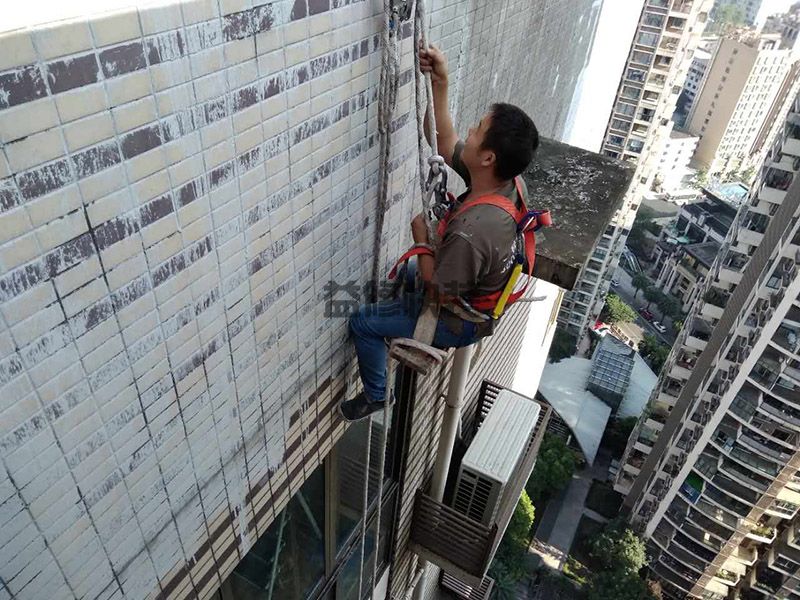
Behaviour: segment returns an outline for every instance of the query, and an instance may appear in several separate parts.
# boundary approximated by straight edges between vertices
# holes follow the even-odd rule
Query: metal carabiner
[[[426,180],[424,202],[430,218],[440,220],[444,215],[448,209],[447,190],[447,173],[444,158],[439,155],[433,155],[428,160],[429,169],[428,176]]]

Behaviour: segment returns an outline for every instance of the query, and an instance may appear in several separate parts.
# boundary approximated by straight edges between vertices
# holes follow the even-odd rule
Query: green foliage
[[[623,323],[635,321],[637,315],[634,309],[624,302],[615,294],[609,294],[606,298],[605,303],[604,312],[608,321],[612,323]]]
[[[550,362],[558,362],[563,359],[573,356],[575,352],[577,344],[577,337],[557,327],[548,354]]]
[[[640,272],[633,275],[632,280],[632,284],[635,289],[634,297],[635,299],[640,290],[646,290],[652,286],[652,282],[648,276],[644,272]]]
[[[713,14],[712,23],[707,29],[707,34],[712,33],[718,33],[734,29],[745,24],[745,12],[741,7],[731,4],[725,4],[714,9]]]
[[[490,575],[495,581],[490,597],[493,600],[515,600],[516,596],[516,590],[518,585],[519,579],[515,573],[502,562],[495,559],[490,570]]]
[[[644,289],[644,296],[647,301],[647,308],[649,309],[650,305],[654,302],[658,302],[664,294],[658,289],[654,287]]]
[[[572,450],[568,448],[562,438],[546,433],[540,447],[535,466],[525,488],[530,499],[536,504],[540,504],[549,497],[567,486],[576,470],[576,458]]]
[[[746,169],[740,173],[740,181],[748,185],[750,185],[756,173],[756,168],[753,166],[751,166]]]
[[[652,369],[658,374],[669,355],[671,348],[661,343],[655,336],[648,334],[644,334],[644,338],[639,344],[639,352],[649,363]]]
[[[530,540],[530,531],[534,521],[535,511],[527,492],[523,490],[514,512],[499,546],[490,570],[491,575],[495,580],[495,592],[492,597],[498,600],[515,599],[517,583],[527,575],[526,562],[527,553]]]
[[[591,574],[586,567],[577,560],[571,556],[568,556],[566,561],[563,567],[563,571],[566,576],[580,585],[585,585]]]
[[[588,589],[588,600],[652,600],[656,598],[649,589],[646,581],[640,578],[637,574],[619,570],[600,571],[592,577]]]
[[[592,540],[591,549],[591,557],[606,571],[614,571],[623,573],[636,574],[648,562],[644,543],[621,519],[609,523],[603,531]]]
[[[527,492],[523,490],[514,512],[507,528],[505,535],[514,545],[519,550],[526,553],[530,540],[530,531],[534,521],[535,515],[535,508]]]
[[[697,171],[694,178],[695,183],[699,186],[703,186],[707,185],[708,181],[708,170],[704,168]]]
[[[611,451],[613,458],[620,458],[624,452],[628,440],[637,422],[637,417],[627,417],[622,419],[616,418],[610,420],[603,435],[601,445],[607,448]]]
[[[662,313],[662,321],[665,316],[676,317],[680,315],[682,306],[679,300],[669,294],[664,294],[657,300],[657,304]]]

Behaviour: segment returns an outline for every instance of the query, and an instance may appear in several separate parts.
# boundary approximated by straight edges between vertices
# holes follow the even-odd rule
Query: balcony
[[[675,0],[672,5],[671,12],[678,13],[684,15],[688,15],[691,11],[692,5],[693,7],[694,0]]]
[[[703,513],[707,518],[728,528],[732,531],[738,528],[739,524],[739,520],[728,512],[702,499],[695,505],[695,509]]]
[[[713,478],[712,484],[729,495],[730,497],[748,507],[752,506],[760,498],[761,494],[745,487],[741,484],[730,478],[720,473]]]
[[[684,564],[702,573],[707,568],[707,562],[691,553],[679,545],[672,543],[666,551],[675,558]]]
[[[497,515],[489,526],[468,516],[456,509],[438,502],[419,488],[416,492],[411,524],[410,547],[420,557],[433,563],[468,586],[475,587],[486,586],[486,573],[516,506],[521,492],[532,470],[550,415],[550,406],[540,404],[541,409],[539,419],[520,463],[515,469],[509,484],[504,488],[498,504]],[[473,438],[497,396],[503,387],[484,380],[473,421],[474,425],[471,433]]]
[[[733,461],[724,461],[720,468],[724,473],[732,479],[746,486],[753,491],[762,493],[766,492],[769,484],[767,480],[763,480],[746,468]]]
[[[735,500],[726,492],[724,492],[712,486],[707,486],[704,492],[704,496],[717,505],[741,517],[746,517],[749,512],[751,507],[746,503]]]
[[[776,531],[774,527],[758,523],[757,525],[750,529],[750,531],[746,534],[748,538],[760,542],[770,544],[776,539]]]
[[[792,354],[797,354],[800,349],[800,336],[798,330],[788,327],[784,325],[780,325],[772,339],[772,341],[783,349]]]
[[[767,567],[764,567],[757,570],[753,585],[754,588],[769,594],[774,594],[782,587],[784,578],[782,574],[778,573]]]
[[[723,267],[740,273],[749,261],[749,256],[740,253],[730,249],[723,262]]]
[[[788,426],[800,432],[800,411],[791,407],[791,406],[768,395],[764,395],[763,400],[758,409],[776,418]]]

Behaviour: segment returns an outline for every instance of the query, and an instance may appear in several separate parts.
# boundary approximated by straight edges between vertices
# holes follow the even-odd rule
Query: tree
[[[491,574],[495,581],[496,591],[492,597],[498,600],[513,600],[516,596],[517,583],[527,575],[526,561],[528,548],[530,541],[530,531],[534,521],[535,511],[527,492],[523,490],[505,533],[498,548],[496,556],[491,568]]]
[[[748,185],[750,185],[756,173],[756,170],[754,166],[751,166],[746,169],[742,171],[740,177],[742,182]]]
[[[617,519],[607,524],[605,528],[595,536],[591,543],[591,555],[606,571],[621,571],[635,574],[648,562],[644,543],[627,525],[624,521]]]
[[[541,444],[534,469],[525,487],[529,497],[535,504],[539,504],[565,487],[569,483],[576,468],[576,457],[572,450],[568,448],[563,439],[557,436],[546,433]]]
[[[622,419],[614,418],[608,424],[602,438],[601,445],[607,448],[611,451],[613,457],[618,458],[623,454],[630,436],[637,422],[637,417],[627,417]]]
[[[649,309],[650,305],[654,302],[658,302],[664,294],[657,288],[652,287],[644,290],[644,296],[647,301],[647,304],[646,308]]]
[[[554,363],[566,358],[573,356],[575,352],[577,344],[577,337],[557,327],[548,354],[549,360]]]
[[[707,185],[708,181],[708,168],[704,168],[698,170],[695,175],[694,180],[697,185],[701,187]]]
[[[673,317],[681,314],[681,303],[673,296],[669,294],[664,294],[657,300],[657,304],[662,313],[662,322],[665,316]]]
[[[639,344],[639,353],[648,360],[653,370],[658,374],[669,355],[671,349],[668,345],[661,344],[655,336],[649,334],[645,334],[642,341]]]
[[[635,574],[617,570],[600,571],[592,577],[589,583],[588,600],[652,600],[656,598],[648,588],[648,583]]]
[[[604,310],[607,316],[608,321],[612,323],[620,323],[631,322],[635,320],[637,315],[633,308],[624,302],[615,294],[609,294],[606,298]]]
[[[632,280],[632,284],[635,289],[634,300],[638,294],[640,290],[646,290],[652,286],[652,282],[648,276],[642,272],[640,272],[633,275]]]
[[[712,25],[708,28],[710,33],[717,33],[729,30],[735,29],[745,24],[745,13],[741,7],[731,4],[727,4],[717,7],[713,12]]]

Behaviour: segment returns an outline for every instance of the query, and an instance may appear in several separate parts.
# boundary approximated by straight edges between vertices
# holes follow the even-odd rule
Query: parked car
[[[667,329],[664,325],[657,321],[652,321],[652,325],[655,329],[661,333],[665,333]]]
[[[645,309],[640,309],[640,313],[642,317],[646,320],[650,322],[654,320],[654,316],[649,310]]]
[[[612,279],[610,283],[611,288],[615,288],[619,286],[619,282],[617,280],[613,279]]]

